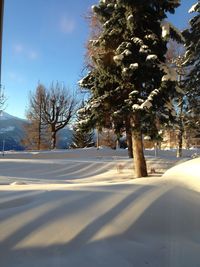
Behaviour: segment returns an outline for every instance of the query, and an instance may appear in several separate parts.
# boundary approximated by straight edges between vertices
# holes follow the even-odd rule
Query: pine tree
[[[97,40],[91,40],[92,46],[96,48],[98,52],[93,57],[94,69],[90,71],[86,77],[80,81],[80,87],[91,89],[92,95],[89,109],[91,119],[99,120],[99,109],[103,112],[109,112],[113,118],[129,116],[133,141],[133,149],[135,168],[135,177],[147,176],[147,169],[143,151],[142,132],[142,123],[145,119],[146,115],[154,110],[158,110],[166,116],[170,117],[171,113],[166,103],[169,99],[171,84],[174,77],[171,76],[165,62],[165,56],[167,49],[167,35],[180,40],[181,36],[169,23],[160,24],[166,17],[166,12],[173,13],[175,8],[179,6],[179,1],[143,1],[115,0],[109,1],[105,0],[101,0],[97,6],[93,6],[92,9],[102,26],[102,30]]]
[[[200,111],[200,1],[193,5],[189,11],[191,13],[195,12],[195,16],[190,20],[190,28],[183,32],[186,40],[186,51],[185,55],[186,59],[185,64],[190,70],[185,83],[187,90],[187,97],[189,105],[188,108],[188,114],[190,114],[190,120],[191,120],[189,124],[198,129],[200,129],[200,115],[199,117]]]
[[[94,135],[93,131],[89,130],[86,128],[85,128],[83,123],[84,117],[83,113],[80,112],[79,111],[76,120],[76,122],[73,128],[74,134],[73,132],[72,143],[71,147],[74,148],[79,148],[90,147],[94,145]],[[83,102],[81,108],[83,108],[84,103]]]
[[[117,142],[119,142],[119,139],[121,135],[121,132],[126,132],[126,137],[128,149],[128,152],[129,158],[133,158],[132,141],[132,133],[130,127],[130,121],[129,114],[124,113],[123,116],[117,116],[113,117],[112,115],[112,111],[108,108],[103,111],[103,109],[101,113],[96,113],[92,120],[94,124],[95,118],[98,125],[98,132],[102,132],[102,127],[105,128],[112,128],[115,133],[118,137]],[[99,54],[102,54],[105,49],[105,48],[101,47],[93,46],[93,42],[89,41],[88,41],[87,45],[86,62],[85,64],[89,70],[94,70],[95,66],[95,63],[91,60],[94,58]],[[90,34],[91,40],[97,39],[100,35],[102,28],[102,26],[95,13],[93,12],[89,14],[90,28]],[[102,118],[102,114],[104,114],[103,116]]]
[[[199,1],[194,5],[193,5],[189,11],[190,12],[196,12],[196,14],[190,21],[190,28],[184,32],[185,37],[186,41],[186,51],[185,55],[186,59],[185,64],[191,66],[192,66],[191,70],[188,76],[188,86],[192,87],[192,91],[194,94],[197,88],[198,90],[198,94],[200,91],[200,87],[199,83],[200,75],[200,1]]]

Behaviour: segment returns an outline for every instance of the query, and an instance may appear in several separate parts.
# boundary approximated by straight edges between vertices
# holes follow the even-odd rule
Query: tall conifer
[[[81,148],[90,147],[94,145],[94,134],[92,130],[86,128],[82,123],[84,119],[85,118],[83,113],[81,112],[78,112],[75,125],[74,124],[73,131],[72,144],[72,148]],[[84,106],[84,103],[83,102],[81,108],[85,107]],[[81,109],[79,110],[81,111]]]
[[[156,1],[152,0],[148,1],[144,0],[137,1],[127,0],[100,0],[98,5],[92,7],[93,12],[102,26],[102,30],[97,39],[89,41],[95,49],[99,52],[93,55],[92,60],[94,64],[94,68],[79,83],[81,87],[90,89],[92,94],[89,110],[89,118],[98,120],[100,112],[109,112],[113,118],[120,117],[129,118],[129,121],[133,139],[133,151],[136,177],[147,176],[147,169],[143,151],[142,132],[142,123],[148,116],[151,112],[156,111],[169,117],[171,116],[171,111],[168,102],[173,90],[172,82],[176,79],[167,67],[165,55],[167,50],[167,41],[169,36],[180,41],[181,36],[177,30],[170,24],[164,21],[167,12],[174,13],[175,9],[179,4],[179,0],[169,1]]]
[[[195,14],[193,18],[190,21],[190,28],[183,32],[185,36],[186,42],[186,51],[185,55],[186,59],[185,64],[190,70],[186,80],[187,96],[189,104],[189,114],[191,114],[190,119],[190,124],[195,128],[200,130],[200,116],[199,118],[200,110],[200,1],[193,5],[189,11],[190,12]]]

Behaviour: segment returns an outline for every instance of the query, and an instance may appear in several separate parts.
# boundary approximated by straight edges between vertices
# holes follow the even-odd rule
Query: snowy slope
[[[0,111],[0,118],[1,122],[3,120],[19,120],[24,121],[24,120],[17,117],[9,114],[3,111]]]
[[[123,155],[118,154],[119,158],[113,158],[108,150],[102,150],[99,158],[98,151],[90,153],[97,156],[96,165],[92,165],[84,150],[79,150],[75,159],[76,153],[71,153],[72,159],[58,158],[59,152],[54,153],[54,158],[38,159],[10,159],[0,160],[0,164],[7,164],[6,169],[0,167],[1,174],[7,171],[19,177],[23,174],[31,180],[34,172],[40,177],[41,181],[46,180],[45,184],[5,185],[0,185],[0,262],[3,267],[33,267],[37,266],[50,267],[80,267],[84,266],[91,267],[128,267],[137,266],[144,267],[148,266],[153,267],[198,267],[200,262],[199,248],[200,216],[200,179],[191,173],[183,177],[184,170],[195,168],[195,173],[200,173],[200,159],[196,159],[175,167],[162,177],[155,177],[139,179],[132,179],[114,169],[110,172],[102,167],[115,161],[123,161]],[[69,176],[76,172],[76,182],[71,184],[51,184],[53,176],[55,182],[65,175]],[[83,173],[78,171],[82,168],[77,162],[88,164],[84,175],[88,174],[86,183],[81,183]],[[100,165],[99,172],[90,177],[90,173],[96,169],[98,162]],[[66,164],[68,160],[72,167],[70,175],[70,166]],[[55,164],[60,166],[54,170]]]
[[[5,150],[23,150],[24,148],[21,143],[21,140],[24,138],[25,134],[24,128],[28,121],[11,115],[5,112],[1,112],[0,115],[0,151],[2,151],[3,147],[3,142],[5,142]],[[71,144],[72,132],[73,131],[68,128],[64,128],[58,132],[57,139],[57,147],[60,148],[66,148]]]
[[[24,135],[24,127],[27,123],[27,121],[16,117],[9,114],[5,112],[1,112],[0,117],[0,150],[4,149],[3,148],[3,143],[4,141],[5,149],[6,150],[22,150],[23,148],[23,146],[21,144],[21,140],[23,139]]]

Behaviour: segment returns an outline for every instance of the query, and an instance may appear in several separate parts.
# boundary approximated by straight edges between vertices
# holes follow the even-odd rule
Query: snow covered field
[[[132,160],[127,159],[127,151],[123,150],[95,149],[83,149],[63,151],[7,153],[0,160],[0,266],[5,267],[67,267],[95,267],[101,266],[130,267],[134,266],[141,267],[147,266],[156,267],[196,267],[200,265],[199,245],[200,241],[200,158],[191,160],[179,165],[173,151],[158,152],[156,159],[153,151],[146,151],[148,169],[154,168],[156,173],[147,178],[133,179]],[[188,157],[193,153],[189,151],[184,155]]]

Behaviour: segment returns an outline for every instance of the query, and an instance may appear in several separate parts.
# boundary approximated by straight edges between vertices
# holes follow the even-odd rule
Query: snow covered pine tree
[[[167,17],[166,12],[174,13],[175,9],[181,2],[177,0],[172,1],[170,0],[161,1],[147,0],[134,1],[130,0],[100,0],[98,5],[92,7],[92,10],[102,26],[102,29],[97,39],[90,41],[92,46],[99,51],[92,58],[95,67],[78,83],[82,88],[86,88],[90,90],[92,94],[90,105],[87,109],[90,115],[88,119],[98,118],[98,114],[107,110],[115,116],[123,116],[127,113],[130,119],[133,142],[133,149],[135,172],[135,177],[143,177],[147,176],[147,169],[144,156],[141,126],[145,116],[154,110],[166,113],[171,117],[171,111],[166,104],[175,87],[172,84],[176,77],[172,77],[166,65],[166,60],[165,56],[167,49],[167,41],[169,36],[177,40],[181,39],[180,35],[172,25],[164,21]]]
[[[198,130],[200,126],[199,118],[200,110],[200,1],[199,1],[194,5],[193,5],[189,11],[191,13],[195,12],[196,13],[194,17],[190,20],[190,28],[183,33],[185,37],[186,41],[186,48],[185,59],[186,57],[185,65],[190,68],[189,74],[188,75],[186,79],[187,95],[189,103],[189,110],[191,111],[192,115],[193,124],[197,126]]]
[[[83,123],[85,118],[83,114],[85,113],[80,111],[84,108],[84,103],[83,101],[79,110],[78,110],[76,118],[76,122],[73,128],[74,133],[73,131],[72,144],[72,148],[81,148],[90,147],[94,145],[94,132],[91,130],[85,128]]]

